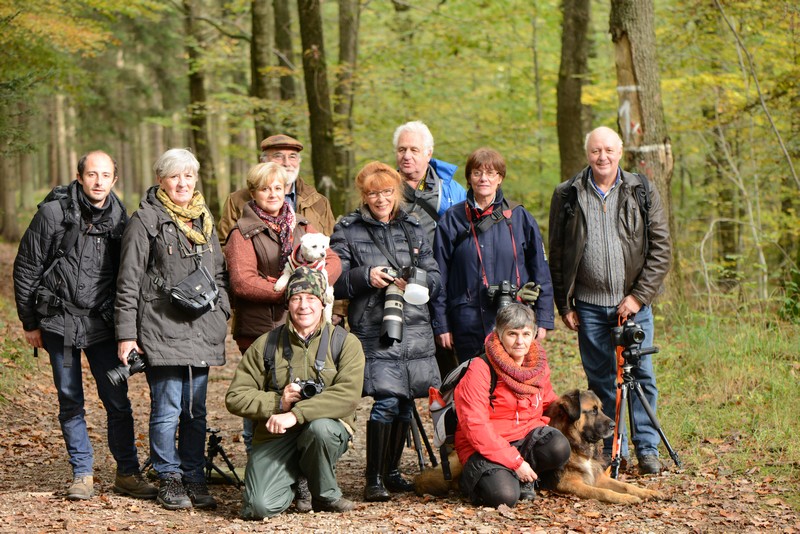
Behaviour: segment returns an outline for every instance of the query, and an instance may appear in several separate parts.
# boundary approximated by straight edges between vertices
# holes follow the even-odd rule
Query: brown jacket
[[[244,204],[242,215],[230,233],[224,250],[228,265],[230,281],[230,291],[234,301],[235,313],[232,330],[232,335],[243,352],[255,339],[285,322],[286,318],[286,311],[283,291],[275,292],[274,285],[283,272],[279,270],[280,247],[278,235],[267,227],[248,204]],[[338,255],[328,248],[326,260],[326,270],[329,276],[329,283],[333,284],[341,273],[341,265]],[[318,232],[303,216],[298,216],[293,235],[295,247],[304,234]]]
[[[329,201],[312,186],[304,182],[302,178],[298,177],[295,183],[296,193],[296,214],[306,219],[317,231],[329,236],[332,234],[335,221]],[[222,214],[218,224],[218,233],[220,242],[224,245],[237,221],[242,214],[243,207],[251,198],[249,191],[246,187],[229,194],[223,207]]]

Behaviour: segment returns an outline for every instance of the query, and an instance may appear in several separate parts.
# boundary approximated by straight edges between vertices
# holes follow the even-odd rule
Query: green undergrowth
[[[679,456],[687,473],[765,481],[783,491],[782,495],[796,510],[800,508],[800,420],[796,415],[800,404],[800,326],[761,315],[735,316],[708,316],[694,312],[684,312],[680,315],[659,309],[656,313],[656,344],[661,351],[653,356],[659,390],[658,417],[668,440]],[[561,327],[546,342],[553,373],[553,382],[557,392],[586,385],[577,348],[577,337]],[[660,453],[667,464],[672,464],[663,445]]]
[[[23,340],[21,326],[17,318],[14,303],[0,297],[0,403],[5,403],[14,393],[23,373],[31,369],[33,365],[32,350]]]

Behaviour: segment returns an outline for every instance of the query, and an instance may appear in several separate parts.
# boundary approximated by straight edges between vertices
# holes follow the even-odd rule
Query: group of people
[[[586,135],[587,168],[555,190],[550,213],[550,264],[536,219],[520,204],[502,194],[507,165],[498,151],[483,147],[470,154],[465,166],[466,190],[455,180],[456,166],[433,158],[433,135],[421,121],[400,125],[393,136],[397,166],[368,162],[354,178],[360,206],[335,222],[329,201],[299,176],[303,144],[288,135],[273,135],[262,141],[259,162],[248,172],[246,188],[229,195],[217,226],[196,186],[199,164],[188,149],[169,149],[154,164],[155,181],[130,219],[112,188],[118,179],[116,163],[106,152],[90,152],[80,159],[76,180],[57,198],[42,204],[21,241],[14,272],[17,309],[28,343],[49,353],[59,401],[59,420],[74,474],[66,497],[89,500],[93,494],[93,455],[86,428],[80,358],[84,352],[107,413],[109,447],[118,465],[113,489],[136,498],[155,499],[167,509],[216,507],[204,478],[208,368],[224,364],[227,322],[233,315],[232,334],[242,356],[224,400],[229,412],[242,417],[247,456],[242,517],[274,517],[294,504],[297,511],[346,511],[354,508],[336,483],[335,466],[356,431],[355,410],[362,395],[374,398],[366,430],[365,501],[381,501],[414,488],[398,469],[417,398],[425,397],[447,371],[479,354],[455,390],[459,421],[455,446],[464,467],[461,489],[474,503],[495,506],[533,497],[533,481],[558,470],[570,457],[567,440],[547,424],[546,407],[555,400],[543,340],[554,325],[554,305],[568,328],[578,331],[580,352],[589,383],[613,417],[616,369],[611,329],[621,319],[634,319],[647,332],[643,347],[653,344],[651,305],[670,266],[669,232],[657,190],[649,188],[648,216],[644,219],[637,198],[642,177],[618,169],[623,143],[613,129],[599,128]],[[158,478],[158,488],[141,476],[126,381],[111,381],[107,372],[140,356],[150,391],[150,460]],[[296,268],[282,291],[274,288],[304,234],[330,235],[324,272],[303,266]],[[659,472],[658,435],[636,400],[634,440],[641,473]],[[634,372],[654,409],[657,395],[652,363],[646,355]],[[185,280],[201,277],[203,304],[188,308],[175,294]],[[338,300],[330,323],[323,314],[329,284]],[[410,298],[412,284],[426,288],[425,298]],[[497,389],[488,394],[493,375]]]

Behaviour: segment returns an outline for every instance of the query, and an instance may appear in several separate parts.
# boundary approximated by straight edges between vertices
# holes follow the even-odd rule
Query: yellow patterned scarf
[[[199,191],[195,191],[189,205],[185,208],[179,206],[172,202],[164,189],[159,188],[156,193],[156,197],[161,201],[170,217],[184,235],[193,243],[197,245],[203,245],[209,243],[213,228],[213,218],[205,203],[204,197]],[[189,226],[187,223],[201,217],[202,225],[202,230],[198,231]]]

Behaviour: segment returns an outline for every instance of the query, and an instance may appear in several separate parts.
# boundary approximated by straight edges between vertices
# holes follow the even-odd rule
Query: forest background
[[[392,132],[402,122],[419,119],[428,124],[436,140],[434,156],[462,167],[470,151],[483,145],[499,149],[509,164],[503,190],[533,213],[546,236],[552,188],[584,166],[583,135],[603,124],[619,130],[626,142],[625,169],[647,173],[669,202],[675,263],[657,310],[662,423],[693,465],[715,463],[721,473],[762,476],[781,482],[795,506],[799,505],[800,425],[787,407],[799,405],[800,275],[799,181],[795,164],[800,152],[800,6],[790,1],[710,0],[493,0],[296,0],[0,0],[0,232],[4,240],[16,243],[47,188],[73,179],[78,157],[87,150],[104,149],[118,160],[121,178],[118,188],[131,211],[153,179],[151,164],[165,148],[191,146],[201,161],[201,189],[215,212],[229,192],[242,186],[248,168],[257,160],[259,140],[272,133],[288,133],[304,142],[302,175],[330,198],[337,216],[356,205],[352,182],[357,169],[371,159],[393,163]],[[553,370],[560,386],[583,387],[579,368]],[[23,354],[17,338],[3,341],[3,365]]]

